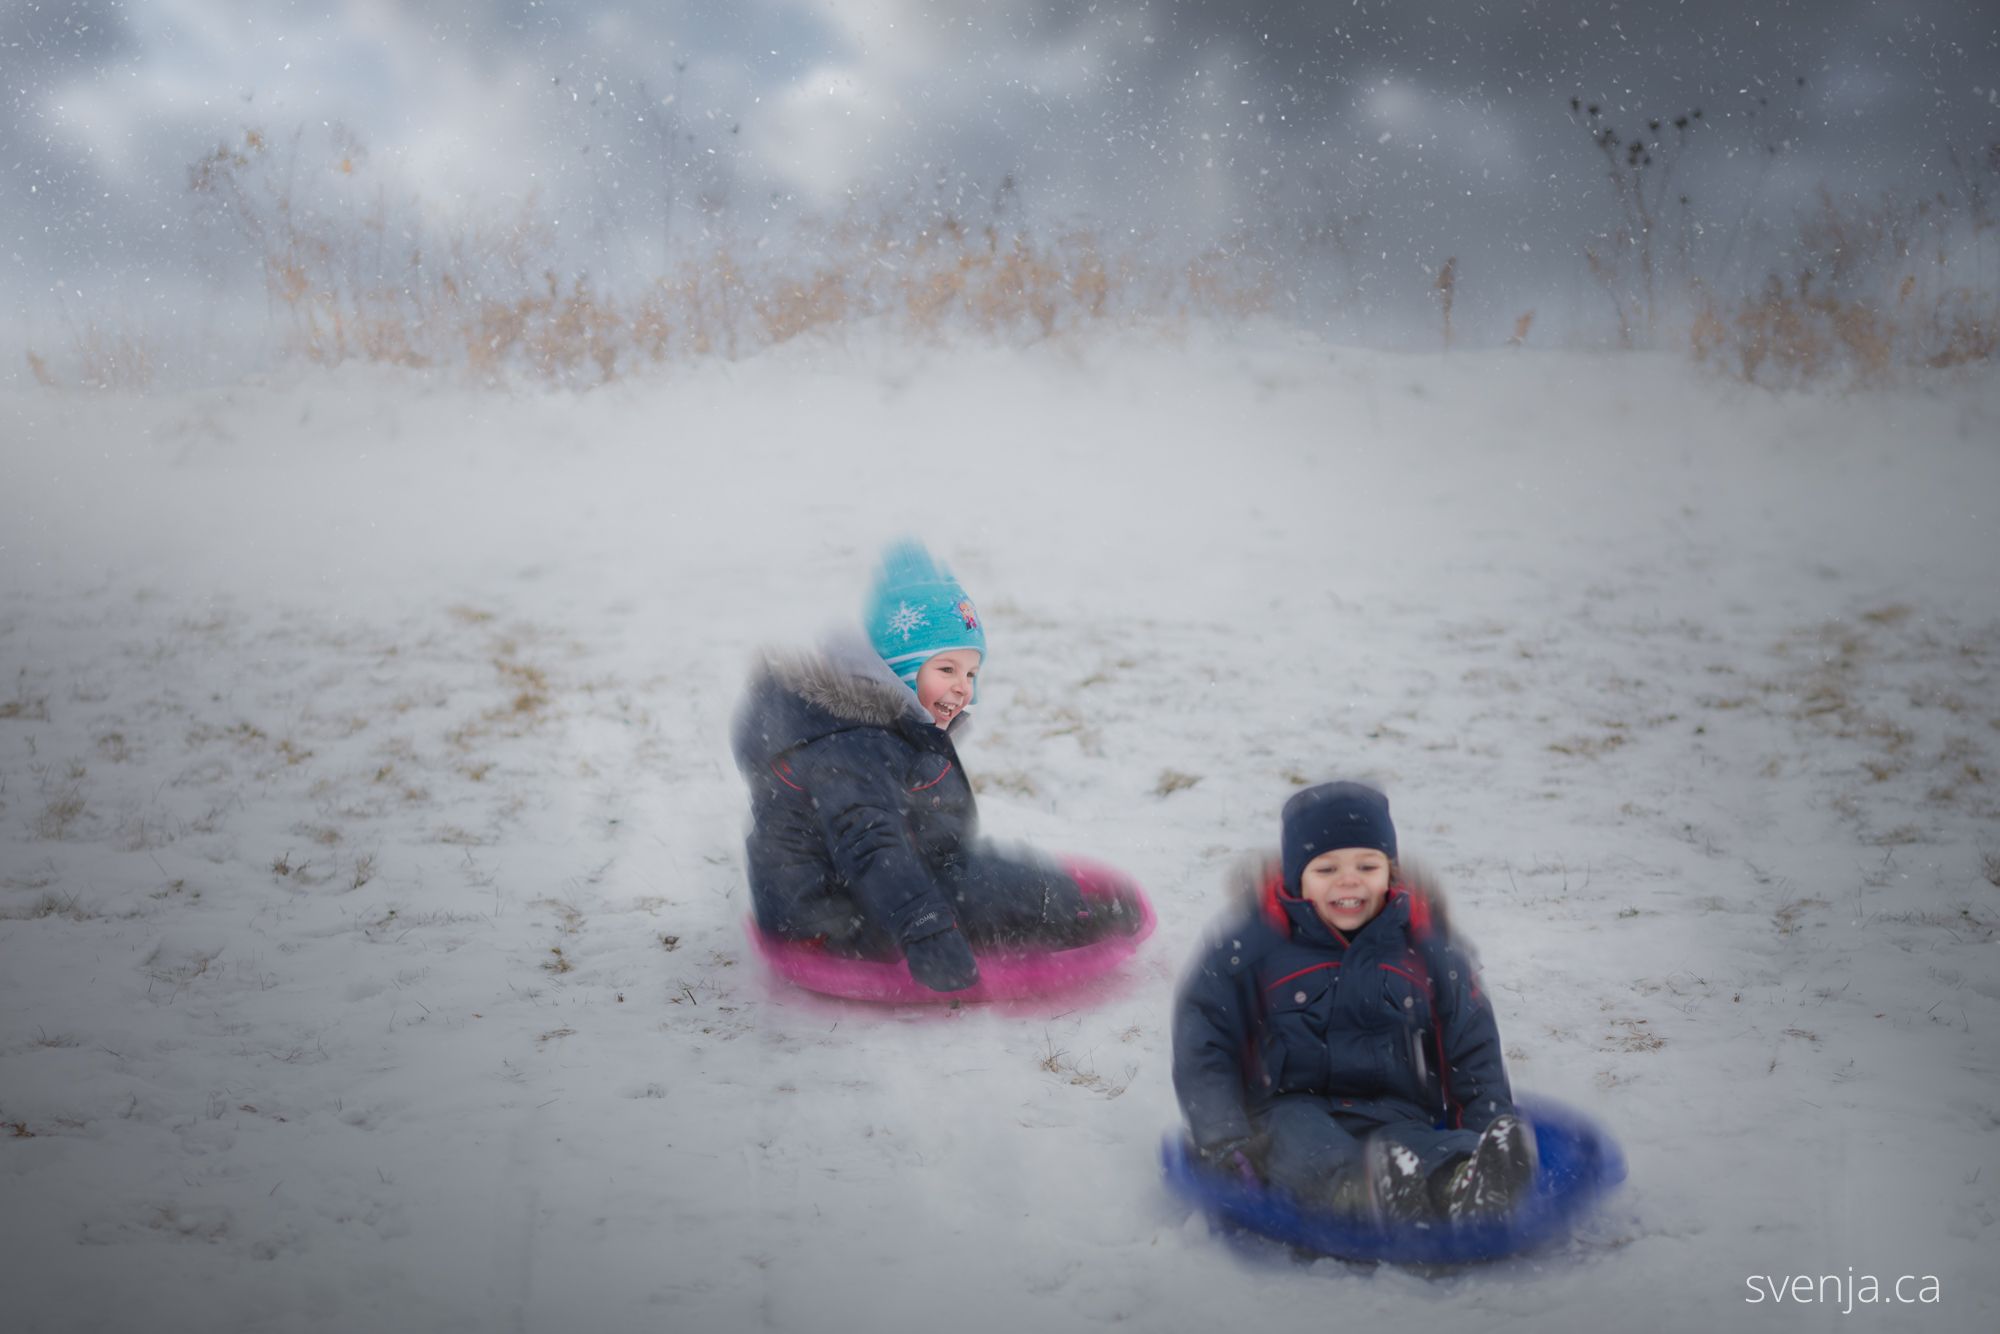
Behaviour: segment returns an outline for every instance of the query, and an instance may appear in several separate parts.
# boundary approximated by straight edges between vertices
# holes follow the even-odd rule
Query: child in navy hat
[[[1436,889],[1403,872],[1387,796],[1360,782],[1332,782],[1299,791],[1282,808],[1280,858],[1266,862],[1239,887],[1251,901],[1197,959],[1178,994],[1174,1027],[1174,1083],[1194,1146],[1206,1160],[1227,1171],[1267,1180],[1307,1204],[1394,1224],[1467,1223],[1504,1216],[1533,1182],[1534,1137],[1513,1108],[1495,1018],[1468,956],[1448,938]]]
[[[836,635],[811,655],[768,655],[754,674],[734,728],[734,753],[751,791],[752,827],[747,844],[750,885],[759,928],[782,939],[822,941],[829,950],[849,957],[905,961],[915,981],[942,993],[972,987],[980,978],[973,946],[1071,946],[1140,925],[1136,904],[1092,908],[1071,877],[1056,867],[999,853],[979,837],[974,795],[954,745],[965,733],[987,647],[984,627],[964,587],[920,545],[903,541],[887,550],[863,610],[863,634]]]

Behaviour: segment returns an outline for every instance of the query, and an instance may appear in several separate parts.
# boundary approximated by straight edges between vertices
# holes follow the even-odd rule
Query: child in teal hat
[[[923,665],[940,653],[971,652],[983,663],[986,653],[986,636],[973,603],[959,582],[918,543],[902,540],[885,551],[863,620],[875,650],[894,673],[914,690]]]
[[[937,991],[961,991],[980,979],[973,948],[1068,947],[1141,925],[1136,903],[1092,907],[1071,877],[1052,863],[1002,854],[979,836],[974,793],[956,752],[986,655],[985,627],[964,587],[918,543],[903,540],[887,549],[863,610],[863,633],[836,636],[808,655],[768,655],[755,673],[736,721],[733,748],[751,792],[752,827],[747,843],[750,885],[759,928],[779,939],[821,941],[830,952],[864,959],[904,960],[916,981]]]

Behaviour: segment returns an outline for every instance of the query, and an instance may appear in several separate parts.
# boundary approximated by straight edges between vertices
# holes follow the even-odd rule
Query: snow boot
[[[1519,1117],[1509,1114],[1497,1118],[1483,1132],[1471,1156],[1443,1170],[1439,1194],[1443,1215],[1454,1225],[1477,1224],[1506,1218],[1531,1190],[1537,1169],[1537,1151],[1532,1131]]]
[[[1369,1139],[1363,1149],[1363,1173],[1368,1213],[1378,1225],[1388,1229],[1426,1225],[1432,1217],[1432,1204],[1418,1156],[1407,1147],[1378,1135]]]

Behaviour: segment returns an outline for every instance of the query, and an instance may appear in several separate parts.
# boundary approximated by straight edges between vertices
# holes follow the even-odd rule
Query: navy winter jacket
[[[1196,961],[1177,997],[1174,1024],[1174,1084],[1196,1148],[1207,1150],[1253,1137],[1256,1117],[1278,1094],[1309,1093],[1328,1097],[1350,1121],[1386,1124],[1414,1120],[1478,1131],[1512,1107],[1497,1025],[1468,959],[1430,922],[1428,898],[1396,885],[1381,913],[1349,938],[1324,925],[1308,902],[1284,893],[1274,865],[1259,879],[1254,906],[1230,923]]]
[[[747,843],[750,883],[757,921],[763,930],[787,939],[821,939],[843,953],[881,959],[909,958],[921,981],[937,986],[912,948],[962,926],[970,941],[1032,938],[1059,945],[1089,917],[1075,883],[1055,869],[1006,858],[978,840],[976,800],[951,738],[967,724],[964,714],[940,730],[872,649],[858,639],[834,642],[817,655],[766,660],[753,677],[736,720],[733,748],[751,796],[752,827]]]

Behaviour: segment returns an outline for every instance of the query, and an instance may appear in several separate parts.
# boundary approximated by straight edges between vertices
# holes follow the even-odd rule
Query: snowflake
[[[888,627],[891,632],[900,632],[905,642],[909,639],[911,632],[927,623],[927,616],[920,607],[913,607],[907,601],[899,603],[897,610],[888,617]]]

